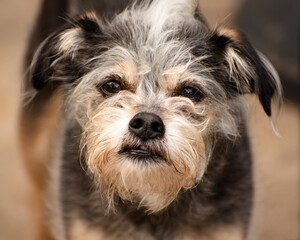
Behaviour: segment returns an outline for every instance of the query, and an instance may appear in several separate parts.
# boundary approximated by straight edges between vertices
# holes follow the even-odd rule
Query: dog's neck
[[[107,205],[101,196],[99,191],[92,178],[84,167],[84,159],[78,159],[79,145],[82,130],[80,126],[76,123],[66,126],[64,154],[62,161],[63,169],[61,195],[65,219],[65,223],[67,227],[71,225],[75,214],[79,219],[84,219],[97,228],[105,217],[105,222],[118,223],[125,226],[133,226],[147,229],[150,233],[161,234],[168,236],[175,234],[174,229],[180,226],[184,226],[193,227],[193,222],[197,222],[194,230],[201,231],[202,227],[207,227],[208,222],[221,223],[228,219],[234,218],[235,211],[229,209],[244,209],[239,205],[247,205],[251,204],[251,198],[247,199],[244,195],[249,195],[249,188],[251,188],[251,181],[252,177],[248,167],[251,165],[250,156],[250,151],[243,153],[236,151],[241,145],[249,147],[249,144],[245,126],[240,126],[241,134],[240,139],[234,143],[224,139],[215,143],[215,147],[205,174],[200,182],[193,188],[189,190],[180,192],[174,202],[166,208],[155,214],[147,214],[144,208],[139,208],[137,204],[124,201],[117,197],[116,200],[116,212],[107,212]],[[245,206],[245,213],[241,214],[247,218],[250,214]],[[228,199],[237,199],[237,201],[228,201]],[[245,192],[240,195],[240,191]],[[165,229],[160,232],[159,229]],[[155,236],[159,238],[164,236]],[[239,188],[243,185],[243,189]]]

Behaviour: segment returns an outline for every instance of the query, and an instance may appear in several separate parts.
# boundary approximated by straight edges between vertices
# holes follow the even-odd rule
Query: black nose
[[[137,136],[143,140],[153,139],[156,138],[163,137],[165,132],[165,127],[161,118],[155,114],[151,113],[143,112],[137,114],[130,120],[129,125],[129,130]]]

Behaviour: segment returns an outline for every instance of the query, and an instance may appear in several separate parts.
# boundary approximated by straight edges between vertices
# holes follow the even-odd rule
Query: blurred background
[[[299,48],[299,0],[200,0],[200,7],[210,26],[214,27],[219,25],[238,28],[245,32],[254,46],[266,55],[276,67],[282,80],[285,97],[283,106],[276,122],[277,129],[282,137],[276,137],[269,124],[269,120],[264,114],[255,97],[246,96],[249,103],[249,124],[254,156],[256,193],[255,204],[249,240],[299,240],[299,226],[300,180],[299,173],[300,147],[299,136],[300,111]],[[28,207],[29,199],[29,193],[31,185],[23,164],[19,150],[18,135],[18,127],[20,103],[20,87],[23,76],[23,62],[30,32],[33,27],[41,1],[37,0],[1,0],[0,5],[0,136],[0,240],[32,240],[32,216]]]

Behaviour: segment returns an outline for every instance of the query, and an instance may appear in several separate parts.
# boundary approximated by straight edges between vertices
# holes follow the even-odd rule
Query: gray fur
[[[98,229],[111,239],[179,239],[186,231],[200,237],[219,227],[236,227],[246,236],[251,214],[253,194],[251,151],[243,112],[244,107],[239,98],[241,94],[252,93],[257,94],[267,114],[271,116],[270,101],[274,94],[280,95],[280,85],[276,73],[267,60],[257,53],[240,32],[224,31],[211,31],[197,14],[195,1],[175,0],[172,5],[165,0],[136,3],[117,15],[106,20],[96,14],[88,14],[72,19],[44,41],[33,58],[29,78],[36,90],[31,104],[35,103],[46,89],[47,96],[59,91],[63,94],[63,129],[64,143],[62,147],[61,172],[59,191],[66,239],[70,239],[70,233],[74,219],[81,219],[92,229]],[[125,177],[115,186],[103,186],[105,182],[101,168],[111,147],[119,154],[123,147],[119,142],[140,145],[144,144],[157,150],[162,146],[166,169],[180,189],[168,190],[174,185],[164,179],[159,179],[165,187],[159,192],[159,184],[146,186],[154,186],[142,197],[143,191],[126,182],[126,177],[131,176],[131,170],[119,170]],[[165,138],[144,143],[129,134],[126,125],[135,114],[144,111],[160,115],[166,126]],[[110,98],[101,93],[101,86],[111,78],[123,80],[127,88]],[[204,97],[198,100],[186,98],[179,93],[184,86],[191,86],[199,90]],[[127,164],[135,169],[152,169],[154,163]],[[185,159],[173,157],[182,153]],[[157,193],[157,203],[151,202],[155,198]],[[165,202],[162,196],[167,191]],[[114,178],[108,182],[114,185]]]

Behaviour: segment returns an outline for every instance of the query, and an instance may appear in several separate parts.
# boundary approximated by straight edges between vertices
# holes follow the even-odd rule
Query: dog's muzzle
[[[128,126],[129,132],[135,137],[129,141],[124,141],[121,149],[120,154],[126,154],[129,158],[139,160],[150,160],[159,161],[165,158],[165,153],[160,145],[158,148],[157,144],[153,144],[153,142],[157,142],[161,140],[164,136],[165,132],[165,127],[163,122],[161,118],[157,115],[152,113],[144,112],[140,112],[135,115],[130,121]]]

